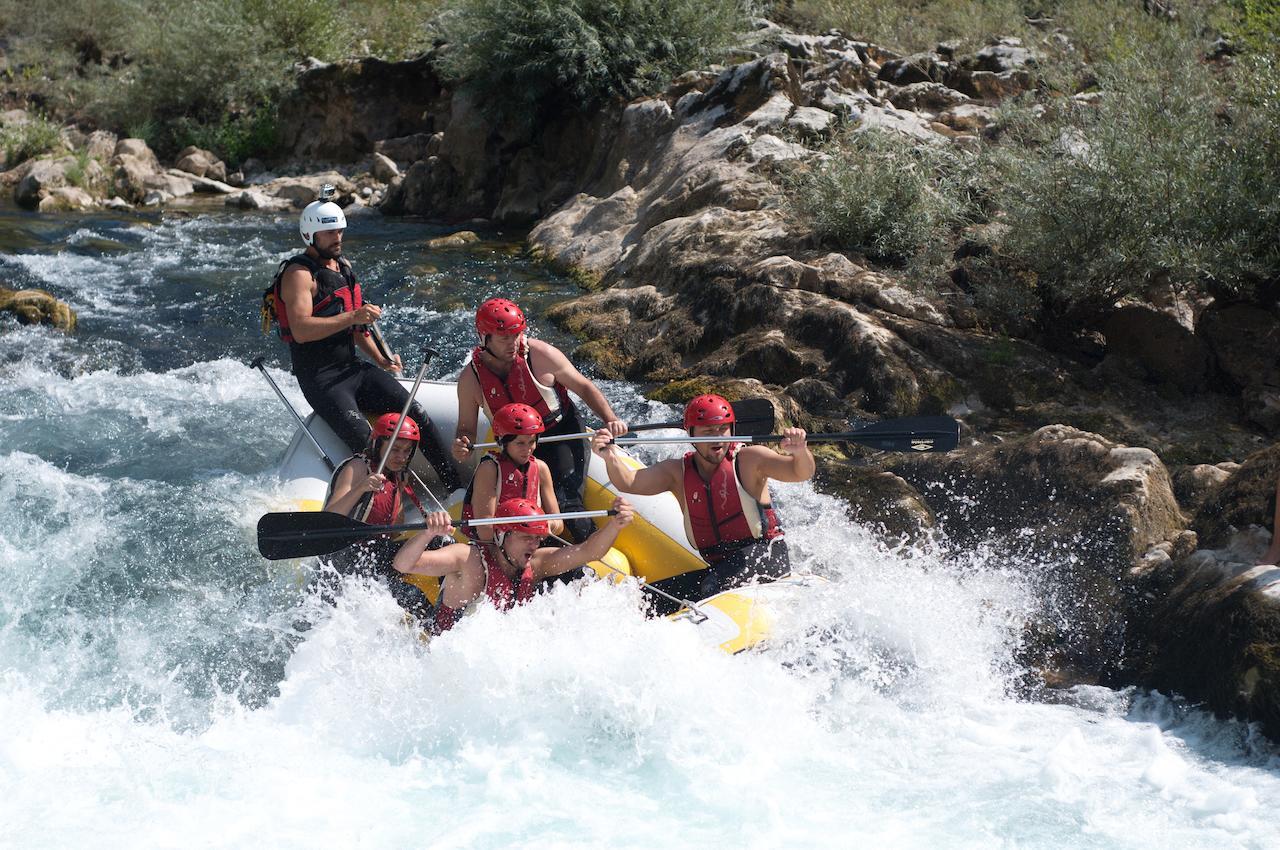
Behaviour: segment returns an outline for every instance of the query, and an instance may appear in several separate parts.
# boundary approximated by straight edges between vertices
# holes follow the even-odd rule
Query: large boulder
[[[1280,569],[1272,565],[1254,566],[1249,547],[1231,546],[1218,550],[1200,550],[1153,570],[1141,584],[1143,604],[1132,614],[1130,660],[1133,678],[1148,687],[1177,692],[1192,700],[1203,702],[1218,713],[1259,722],[1266,734],[1280,740]]]
[[[77,322],[76,313],[66,304],[58,300],[51,294],[43,290],[29,289],[17,291],[0,287],[0,312],[12,313],[22,324],[49,324],[61,330],[70,331],[75,329]]]
[[[132,138],[120,140],[117,144],[109,166],[113,169],[113,187],[115,194],[134,204],[142,203],[149,192],[162,187],[155,184],[164,173],[158,159],[143,139]]]
[[[443,129],[448,121],[448,97],[433,68],[433,56],[429,54],[397,63],[374,58],[338,63],[312,62],[298,75],[295,93],[282,104],[280,112],[281,148],[297,158],[348,163],[374,151],[376,141],[402,138],[417,134],[431,134]]]
[[[921,493],[938,519],[940,529],[958,550],[982,545],[995,561],[1026,572],[1045,602],[1044,620],[1064,624],[1040,664],[1114,682],[1122,668],[1131,577],[1153,550],[1166,554],[1190,551],[1192,538],[1183,534],[1187,522],[1176,501],[1167,469],[1152,451],[1115,444],[1097,435],[1055,424],[1001,444],[945,454],[894,458],[885,466]]]
[[[1141,305],[1131,305],[1118,309],[1108,317],[1101,329],[1106,338],[1108,357],[1127,358],[1139,363],[1153,381],[1172,385],[1185,392],[1196,392],[1208,387],[1213,362],[1211,354],[1204,341],[1166,313]]]
[[[227,171],[225,163],[210,151],[193,146],[189,146],[178,153],[175,163],[175,167],[180,170],[194,175],[198,177],[205,177],[223,183],[227,180]]]
[[[92,206],[92,195],[101,193],[106,187],[106,174],[97,160],[90,157],[69,155],[53,159],[34,160],[14,189],[15,202],[28,209],[40,209],[43,202],[55,191],[75,188],[76,192],[62,192],[59,196],[60,200],[49,204],[50,209],[65,208],[65,203],[75,203],[77,208],[88,208],[79,204],[81,194],[90,199],[88,205]]]

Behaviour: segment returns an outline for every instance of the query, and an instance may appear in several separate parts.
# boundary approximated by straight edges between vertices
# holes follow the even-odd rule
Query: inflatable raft
[[[621,533],[605,560],[588,565],[598,577],[622,581],[620,574],[651,582],[707,567],[705,562],[687,540],[679,502],[669,492],[653,496],[626,495],[637,516]],[[733,653],[761,646],[772,633],[781,604],[790,600],[806,579],[793,577],[776,582],[726,591],[679,611],[670,618],[694,625],[707,642]],[[286,450],[280,469],[286,497],[292,501],[292,510],[313,511],[322,509],[332,467],[348,457],[349,451],[323,420],[313,413],[304,420],[309,436],[299,427]],[[457,418],[456,384],[444,381],[423,381],[415,397],[433,421],[434,435],[448,453]],[[608,509],[616,496],[601,459],[589,452],[583,505],[589,510]],[[446,494],[438,486],[432,493],[455,518],[461,515],[462,489]],[[404,579],[420,587],[434,603],[439,592],[436,578],[411,576]],[[469,482],[479,455],[468,464],[458,465],[460,479]],[[422,519],[415,508],[407,505],[406,523]],[[478,434],[486,435],[490,427],[481,410]],[[628,456],[628,462],[640,467],[640,462]],[[413,383],[402,380],[408,391]],[[425,506],[431,507],[430,499],[422,499]],[[598,526],[606,519],[595,519]]]

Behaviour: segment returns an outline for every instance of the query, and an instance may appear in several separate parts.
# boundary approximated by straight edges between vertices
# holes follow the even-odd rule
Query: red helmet
[[[521,518],[542,517],[545,512],[537,505],[528,499],[518,498],[510,498],[499,503],[495,514],[496,518]],[[549,523],[545,520],[535,520],[525,519],[517,522],[498,524],[493,525],[494,532],[518,532],[546,537],[550,532]]]
[[[375,420],[372,431],[372,439],[382,439],[389,438],[395,431],[400,418],[400,414],[392,413],[387,413],[382,415]],[[403,425],[400,429],[398,439],[406,439],[416,442],[420,442],[420,431],[416,421],[406,417]]]
[[[531,406],[521,403],[512,403],[506,405],[497,411],[492,424],[495,436],[499,438],[507,436],[517,436],[531,434],[539,434],[545,432],[545,424],[540,414]]]
[[[476,329],[481,338],[493,334],[515,335],[524,331],[528,327],[523,312],[514,302],[501,298],[493,298],[485,302],[478,308],[476,316]]]
[[[710,426],[728,424],[733,424],[736,420],[734,412],[729,402],[721,396],[713,394],[705,394],[696,397],[689,402],[684,413],[684,426],[686,430],[690,430],[695,426]]]

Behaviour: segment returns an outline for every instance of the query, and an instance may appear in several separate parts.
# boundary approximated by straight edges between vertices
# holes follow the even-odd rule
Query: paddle
[[[807,442],[851,442],[886,451],[937,452],[948,451],[956,447],[959,439],[959,422],[947,416],[928,416],[886,420],[846,432],[807,434]],[[619,445],[670,443],[707,443],[728,442],[761,443],[779,442],[786,438],[782,434],[759,436],[748,435],[691,437],[623,437],[612,441]]]
[[[257,357],[250,364],[251,368],[259,369],[280,400],[289,411],[297,422],[302,431],[307,435],[331,473],[336,469],[335,464],[329,457],[315,437],[306,426],[305,422],[288,400],[274,380],[266,370],[263,364],[264,360],[262,357]]]
[[[361,540],[388,534],[425,529],[429,526],[425,522],[385,526],[368,524],[337,513],[321,511],[317,512],[277,512],[265,514],[258,522],[258,548],[263,557],[271,560],[329,554]],[[610,516],[617,513],[611,509],[550,514],[539,516],[538,520],[572,519]],[[512,518],[489,517],[467,520],[453,520],[454,527],[472,527],[510,523]]]
[[[383,471],[391,452],[404,424],[409,409],[413,403],[431,359],[439,353],[435,349],[425,346],[422,350],[423,362],[398,418],[396,426],[382,453],[374,473],[379,476]],[[373,505],[373,499],[369,498],[359,516],[362,521],[367,519]]]
[[[740,434],[759,435],[768,435],[775,425],[775,415],[772,403],[768,399],[754,398],[731,403],[735,413],[736,427]],[[538,438],[540,444],[592,438],[595,434],[594,430]],[[665,429],[684,429],[683,422],[663,422],[632,425],[629,431],[636,432]],[[494,448],[498,446],[497,442],[473,444],[472,449]]]

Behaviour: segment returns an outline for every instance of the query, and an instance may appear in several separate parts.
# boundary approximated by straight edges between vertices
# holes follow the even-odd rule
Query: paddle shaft
[[[268,513],[260,519],[259,525],[272,524],[274,519],[284,517],[295,518],[301,516],[312,520],[317,527],[278,531],[260,531],[260,540],[276,541],[368,537],[429,529],[429,524],[425,522],[390,525],[377,525],[364,523],[338,513],[313,512]],[[617,511],[611,509],[545,514],[529,518],[541,521],[602,517],[615,515]],[[523,518],[501,517],[488,517],[452,521],[453,527],[475,527],[517,522]],[[330,527],[324,527],[324,523],[331,523]]]
[[[263,357],[258,357],[250,364],[252,368],[256,368],[261,372],[280,400],[291,414],[303,431],[314,445],[330,472],[335,470],[336,466],[307,427],[304,421],[267,371],[263,365]]]
[[[386,464],[394,444],[402,428],[409,409],[412,405],[430,362],[437,353],[433,348],[423,348],[423,362],[399,416],[395,429],[382,454],[374,474],[381,474]],[[367,517],[367,508],[365,513]]]
[[[862,443],[877,449],[920,452],[949,450],[958,444],[959,424],[955,419],[940,416],[887,420],[847,432],[807,434],[805,442],[849,442]],[[619,445],[678,443],[759,443],[782,442],[786,435],[713,435],[696,437],[623,437],[612,441]]]

